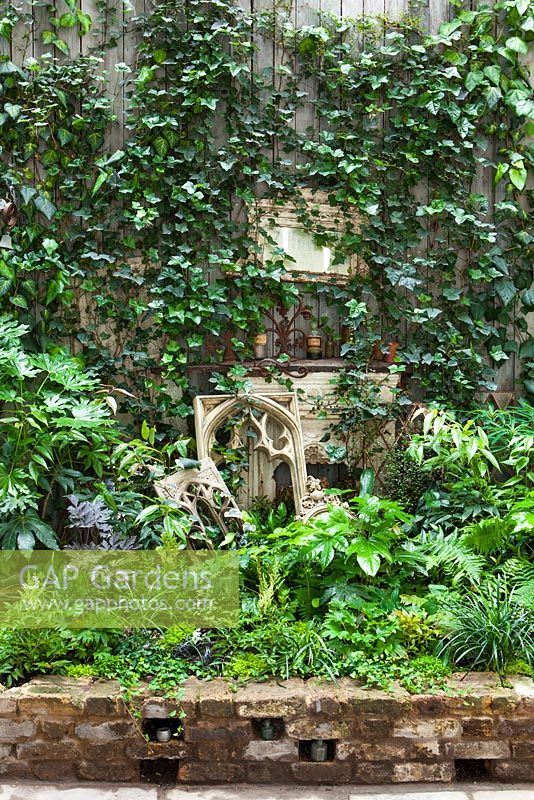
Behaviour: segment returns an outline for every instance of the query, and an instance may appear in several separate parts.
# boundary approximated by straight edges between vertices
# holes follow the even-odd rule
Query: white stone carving
[[[155,483],[155,491],[161,498],[169,499],[190,516],[192,522],[191,539],[200,538],[204,547],[211,545],[206,529],[206,524],[211,525],[215,524],[224,535],[228,534],[233,523],[240,523],[241,513],[233,497],[215,464],[210,458],[201,458],[200,468],[185,469],[172,474]]]
[[[237,421],[233,434],[233,443],[247,443],[249,450],[249,467],[243,500],[246,504],[258,495],[271,494],[271,485],[266,484],[264,473],[266,463],[270,466],[269,482],[274,484],[272,474],[277,463],[285,462],[290,470],[296,512],[300,514],[303,497],[306,489],[306,466],[298,400],[295,393],[281,392],[270,393],[268,390],[260,394],[232,396],[226,395],[197,396],[194,400],[197,451],[200,459],[213,457],[217,431],[227,420],[235,417]]]

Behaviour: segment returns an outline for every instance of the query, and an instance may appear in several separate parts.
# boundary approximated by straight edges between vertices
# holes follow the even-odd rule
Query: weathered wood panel
[[[115,34],[115,45],[106,50],[102,59],[102,73],[107,77],[110,96],[114,98],[114,108],[118,121],[111,136],[110,147],[117,148],[121,146],[125,137],[124,123],[128,100],[124,88],[125,73],[115,68],[117,64],[124,63],[131,66],[135,65],[137,38],[133,24],[134,17],[150,10],[150,0],[132,0],[131,4],[120,0],[108,0],[108,10],[103,17],[98,0],[77,0],[78,8],[93,18],[93,29],[82,37],[77,27],[57,31],[68,45],[70,57],[89,54],[97,47],[102,39],[109,40],[111,34]],[[409,0],[235,0],[244,10],[253,13],[283,9],[293,23],[298,26],[318,24],[321,14],[330,13],[351,18],[386,16],[391,19],[399,19],[404,13],[419,14],[426,29],[436,33],[440,24],[451,17],[451,0],[427,0],[426,5],[416,4]],[[33,3],[29,0],[14,0],[14,5],[26,14],[26,21],[16,26],[11,44],[0,38],[0,55],[7,55],[21,67],[30,56],[36,58],[45,54],[62,55],[53,45],[43,42],[43,32],[52,29],[48,18],[51,10],[58,17],[65,11],[63,0],[50,0],[48,7]],[[268,77],[289,56],[281,47],[255,33],[254,39],[258,49],[252,59],[255,70],[265,70]],[[294,123],[297,131],[303,133],[317,127],[313,103],[306,102],[296,111]],[[481,170],[474,183],[472,190],[487,197],[491,208],[496,196],[489,170]],[[510,390],[514,388],[514,377],[518,370],[517,359],[513,356],[499,370],[499,388]],[[426,202],[426,187],[422,186],[417,190],[421,202]],[[313,99],[313,84],[310,82],[303,87]],[[365,32],[359,40],[364,44],[373,37]],[[271,157],[281,156],[274,142]],[[317,307],[315,316],[320,317],[325,313]],[[284,78],[280,74],[275,80],[282,82]]]

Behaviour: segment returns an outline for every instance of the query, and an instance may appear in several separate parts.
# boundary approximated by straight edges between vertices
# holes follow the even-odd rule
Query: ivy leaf
[[[518,37],[512,37],[507,39],[505,43],[505,47],[514,52],[525,55],[528,54],[528,44]]]
[[[7,101],[4,105],[4,110],[14,121],[19,116],[22,110],[22,106],[17,104],[13,104]]]
[[[91,192],[92,196],[95,196],[104,183],[108,180],[111,175],[110,172],[101,171],[97,177]]]
[[[142,87],[147,83],[153,79],[155,71],[154,68],[144,65],[141,69],[135,83],[140,87]]]
[[[484,75],[482,71],[475,70],[468,73],[465,81],[465,85],[468,91],[471,91],[483,82],[484,78]]]
[[[484,97],[486,101],[489,108],[493,109],[497,106],[499,102],[502,97],[502,94],[499,88],[495,86],[486,86],[483,91]]]
[[[490,353],[491,358],[495,361],[499,362],[508,360],[507,354],[503,351],[501,346],[498,345],[491,348]]]
[[[77,21],[76,15],[70,12],[66,12],[60,17],[58,21],[60,27],[67,28],[73,27],[76,25]]]
[[[27,186],[23,186],[20,191],[21,196],[25,205],[27,205],[33,197],[37,194],[37,190],[35,188]]]
[[[48,256],[50,256],[57,250],[59,246],[57,241],[53,239],[49,238],[45,238],[43,241],[43,246]]]
[[[507,105],[511,106],[518,116],[525,116],[529,117],[534,115],[534,104],[531,91],[527,89],[523,89],[515,88],[506,93],[504,98]]]
[[[46,216],[48,220],[51,220],[56,212],[56,207],[49,199],[42,195],[38,195],[38,197],[34,200],[34,204],[38,211],[42,213]]]
[[[497,184],[508,171],[509,169],[509,164],[505,163],[506,162],[502,162],[498,165],[494,179],[494,183]]]
[[[92,26],[92,20],[90,16],[82,11],[78,10],[77,13],[77,19],[81,35],[86,35],[90,30]]]
[[[153,142],[153,147],[156,152],[160,157],[164,157],[169,151],[169,145],[166,139],[162,136],[158,136]]]
[[[525,187],[527,179],[527,171],[525,167],[520,167],[512,166],[510,169],[509,175],[511,183],[520,191]]]
[[[517,293],[517,289],[512,281],[507,279],[501,279],[494,282],[495,289],[504,306],[507,306],[513,299]]]
[[[522,359],[527,359],[534,358],[534,337],[531,337],[526,341],[521,344],[519,350],[519,357]]]
[[[524,290],[521,299],[524,306],[527,310],[534,310],[534,289]]]
[[[494,64],[485,67],[483,71],[485,77],[486,77],[493,83],[497,86],[500,86],[501,69],[499,65]]]
[[[66,55],[68,55],[70,51],[69,46],[54,33],[56,32],[49,30],[45,30],[41,33],[43,44],[52,44],[58,49]]]
[[[18,307],[26,310],[28,309],[28,305],[27,301],[22,295],[16,295],[9,298],[10,302],[14,305]]]

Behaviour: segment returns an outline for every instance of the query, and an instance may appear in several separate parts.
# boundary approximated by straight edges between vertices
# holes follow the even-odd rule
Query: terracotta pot
[[[399,342],[390,342],[388,348],[388,352],[386,357],[386,361],[388,364],[392,364],[396,357],[399,346]]]

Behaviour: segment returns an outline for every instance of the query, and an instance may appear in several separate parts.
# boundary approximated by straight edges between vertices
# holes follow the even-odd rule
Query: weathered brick
[[[247,782],[252,784],[255,783],[266,783],[273,784],[280,783],[285,784],[290,783],[293,778],[290,764],[283,762],[272,762],[266,761],[264,762],[252,762],[247,765]]]
[[[448,714],[448,698],[431,695],[417,695],[412,697],[411,703],[413,712],[416,716],[430,716],[434,718],[440,716],[444,716]]]
[[[489,762],[489,770],[492,777],[501,780],[506,781],[529,782],[534,781],[534,759],[522,761],[499,761]]]
[[[115,762],[129,761],[132,757],[128,751],[130,746],[127,739],[125,739],[108,742],[100,742],[96,743],[91,741],[85,741],[83,744],[83,760],[88,762],[91,761],[101,761],[105,760]]]
[[[12,755],[13,751],[13,745],[7,744],[4,744],[0,745],[0,759],[8,758]]]
[[[374,784],[385,784],[390,783],[393,769],[391,762],[365,762],[361,761],[356,763],[353,769],[352,776],[352,781],[357,784],[373,785]]]
[[[306,714],[307,694],[303,680],[292,679],[284,682],[274,684],[270,683],[251,685],[237,692],[234,699],[237,716],[249,718],[278,717],[286,718]]]
[[[224,719],[213,724],[204,722],[200,722],[192,726],[186,726],[184,730],[184,740],[192,742],[207,740],[226,740],[231,739],[248,742],[251,737],[250,723],[243,721],[234,719],[226,725]]]
[[[236,740],[224,741],[220,739],[215,739],[211,740],[205,740],[194,745],[193,758],[197,761],[232,762],[237,763],[243,761],[245,743]]]
[[[76,725],[75,733],[78,738],[99,741],[110,741],[123,738],[135,736],[137,734],[137,730],[133,722],[125,721],[115,721],[111,722],[87,723],[86,722]]]
[[[417,741],[411,740],[409,748],[409,756],[407,760],[416,762],[420,761],[431,762],[442,760],[446,757],[446,752],[444,743],[437,740],[431,740]]]
[[[32,722],[28,720],[22,721],[16,721],[0,719],[0,743],[14,743],[25,740],[35,735],[36,731],[36,725]]]
[[[133,761],[129,762],[125,761],[117,762],[98,762],[82,761],[78,767],[78,776],[84,780],[89,780],[111,782],[139,782],[139,767],[137,763]]]
[[[480,759],[506,759],[510,757],[510,743],[500,740],[485,740],[483,741],[459,741],[451,744],[451,750],[454,758],[475,760]]]
[[[488,738],[493,735],[494,725],[493,717],[467,717],[461,719],[462,730],[465,737],[474,738]]]
[[[386,716],[390,719],[395,719],[411,711],[410,696],[403,690],[396,689],[394,695],[389,693],[376,690],[372,691],[356,688],[354,688],[351,692],[347,692],[347,702],[351,709],[352,713],[359,718],[363,716]]]
[[[74,722],[68,719],[60,720],[55,720],[41,719],[39,722],[39,729],[44,738],[51,739],[60,739],[67,738],[74,733]]]
[[[234,703],[234,696],[226,682],[219,680],[217,681],[210,681],[201,691],[198,697],[198,705],[199,713],[202,718],[217,718],[233,716],[235,712]]]
[[[393,764],[392,779],[392,783],[411,782],[449,782],[453,780],[455,776],[454,764],[450,763],[441,763],[435,764],[415,762],[408,762],[400,764]]]
[[[33,776],[30,763],[28,762],[20,761],[12,757],[0,759],[0,775],[3,779],[8,780],[31,779]]]
[[[245,782],[247,775],[247,771],[245,765],[202,762],[192,762],[180,763],[178,776],[180,782],[197,783],[234,783]]]
[[[51,781],[76,781],[78,775],[77,762],[62,759],[60,760],[51,760],[35,761],[31,763],[31,770],[34,777],[40,780]]]
[[[351,765],[345,762],[334,761],[330,762],[322,762],[318,763],[301,761],[291,765],[291,770],[295,780],[305,783],[316,784],[330,784],[334,785],[348,783],[351,781],[352,775]]]
[[[287,735],[294,738],[307,740],[318,739],[345,739],[350,738],[351,729],[349,724],[341,720],[331,720],[319,722],[315,719],[311,719],[305,716],[303,718],[295,719],[286,722],[285,726]]]
[[[32,740],[21,744],[16,745],[16,756],[21,760],[35,760],[46,759],[59,762],[63,758],[67,760],[75,758],[79,756],[79,751],[78,744],[72,740],[64,740],[60,742]]]
[[[364,717],[359,720],[357,727],[359,734],[364,738],[384,738],[389,736],[393,725],[393,721],[386,717]]]
[[[521,742],[513,743],[511,748],[512,754],[513,759],[521,760],[525,760],[534,759],[534,740],[529,741],[525,741]]]
[[[366,743],[357,743],[354,750],[357,761],[387,761],[406,760],[406,745],[393,742],[381,741]]]
[[[450,719],[437,719],[435,720],[403,720],[395,723],[393,727],[392,736],[397,737],[423,739],[449,739],[461,737],[462,729],[458,720]]]
[[[17,698],[19,694],[18,690],[7,690],[5,691],[0,691],[0,718],[4,719],[16,715],[17,711]]]
[[[492,696],[491,703],[492,711],[496,714],[513,714],[516,710],[520,703],[520,699],[514,691],[510,690],[503,690],[497,694]]]
[[[259,761],[267,760],[274,761],[289,761],[298,759],[298,745],[296,741],[289,739],[282,739],[284,740],[270,741],[254,740],[249,743],[243,754],[244,758],[248,760]]]
[[[501,718],[497,723],[496,733],[499,735],[512,737],[517,736],[528,736],[534,739],[534,716],[529,717]]]

